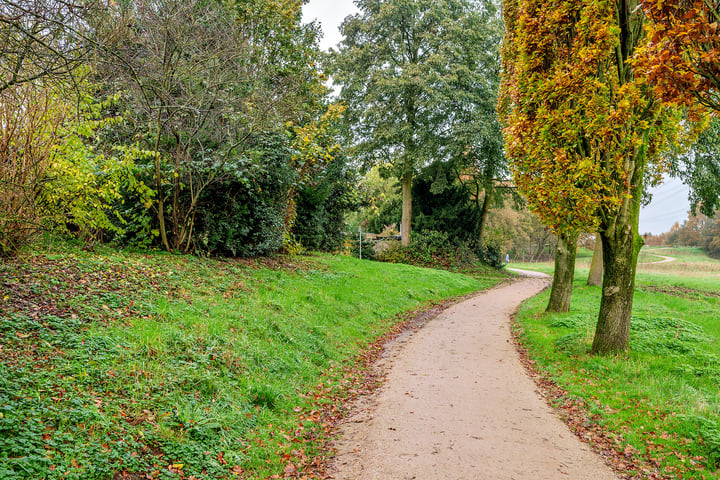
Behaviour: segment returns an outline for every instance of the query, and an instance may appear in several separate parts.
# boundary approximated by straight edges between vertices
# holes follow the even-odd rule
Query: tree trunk
[[[598,232],[595,239],[595,245],[587,283],[588,286],[599,286],[602,284],[603,274],[603,261],[602,257],[603,253],[602,244],[602,240],[600,235]]]
[[[634,290],[634,285],[637,257],[642,244],[642,238],[633,232],[621,231],[602,233],[603,249],[603,257],[605,268],[599,316],[591,353],[596,354],[609,354],[627,351],[629,347],[629,336]]]
[[[401,230],[401,242],[402,246],[408,246],[410,242],[412,207],[412,173],[406,173],[401,177],[402,193],[402,207]]]
[[[599,315],[591,353],[603,355],[625,352],[629,349],[629,337],[637,258],[643,243],[642,237],[638,233],[640,202],[643,189],[643,181],[645,161],[645,151],[643,149],[631,160],[630,193],[614,216],[606,216],[607,220],[601,223],[600,234],[602,241],[604,272]]]
[[[570,307],[575,266],[575,261],[577,249],[577,242],[578,234],[562,234],[558,236],[558,242],[555,257],[555,267],[552,287],[549,302],[546,311],[551,312],[568,312]]]
[[[158,206],[158,213],[159,229],[162,243],[166,251],[170,252],[171,250],[168,240],[165,219],[164,202],[162,188],[162,181],[161,158],[159,150],[161,131],[161,125],[160,121],[161,117],[161,109],[158,109],[156,120],[157,124],[156,131],[156,136],[154,148],[154,157],[155,183]]]
[[[494,187],[491,183],[485,186],[485,194],[482,207],[480,220],[479,224],[478,241],[481,246],[483,242],[487,220],[489,215],[490,206],[493,200],[495,191]]]

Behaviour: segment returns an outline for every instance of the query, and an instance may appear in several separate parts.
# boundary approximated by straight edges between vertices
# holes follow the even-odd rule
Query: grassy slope
[[[678,262],[656,265],[641,265],[638,272],[631,333],[631,351],[626,358],[593,358],[586,353],[592,341],[599,303],[600,287],[587,287],[585,283],[587,271],[580,270],[576,278],[571,311],[567,314],[542,314],[548,294],[529,300],[518,317],[525,343],[539,367],[569,393],[560,402],[568,401],[587,407],[591,423],[598,423],[609,429],[618,449],[626,456],[628,463],[640,461],[641,467],[634,469],[639,478],[718,478],[720,462],[720,351],[720,325],[717,320],[720,309],[720,262],[708,258],[696,249],[657,250],[658,254],[676,257]]]
[[[129,478],[205,478],[263,478],[306,469],[324,440],[319,409],[357,388],[351,364],[363,348],[389,331],[401,313],[440,299],[480,290],[497,282],[499,278],[472,278],[443,271],[355,260],[347,257],[319,256],[277,265],[208,260],[182,256],[124,254],[107,250],[98,255],[70,249],[0,265],[0,478],[90,479]]]

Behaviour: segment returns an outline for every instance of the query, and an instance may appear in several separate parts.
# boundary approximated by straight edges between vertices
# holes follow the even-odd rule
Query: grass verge
[[[344,398],[365,387],[362,370],[381,339],[404,321],[401,313],[492,286],[499,278],[473,278],[443,271],[365,261],[328,255],[266,261],[222,261],[183,256],[128,254],[107,250],[93,254],[70,248],[0,263],[0,479],[134,479],[296,478],[318,472],[329,419],[342,415]]]
[[[529,300],[517,316],[518,334],[531,360],[544,378],[557,386],[562,393],[551,395],[553,404],[565,412],[582,411],[581,417],[575,415],[570,427],[603,450],[613,449],[616,467],[629,478],[656,479],[707,479],[720,477],[720,356],[718,350],[720,339],[718,284],[712,277],[720,268],[720,263],[689,249],[679,251],[663,250],[661,255],[678,257],[677,263],[640,266],[631,327],[631,352],[625,357],[595,357],[588,354],[598,313],[601,288],[585,286],[586,275],[579,274],[575,280],[571,311],[567,314],[543,314],[548,293]]]

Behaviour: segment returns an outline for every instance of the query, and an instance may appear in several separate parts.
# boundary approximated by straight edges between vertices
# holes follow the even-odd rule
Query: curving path
[[[650,265],[667,263],[671,262],[676,261],[676,258],[672,257],[653,254],[645,252],[645,254],[651,256],[660,258],[662,259],[658,261],[648,262],[643,262],[637,264],[639,265]]]
[[[540,292],[548,286],[549,280],[545,278],[528,278],[491,290],[451,307],[420,330],[391,347],[385,361],[389,370],[385,385],[352,417],[341,427],[341,437],[336,445],[338,454],[329,472],[337,480],[561,480],[617,480],[617,478],[589,448],[578,440],[539,395],[533,382],[527,375],[511,340],[509,318],[523,300]]]

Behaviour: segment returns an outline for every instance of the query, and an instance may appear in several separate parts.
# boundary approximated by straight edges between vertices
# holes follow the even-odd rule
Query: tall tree
[[[625,351],[629,346],[629,333],[637,258],[642,241],[637,231],[640,204],[648,165],[662,160],[661,153],[678,130],[678,114],[657,101],[645,76],[635,74],[632,62],[643,39],[643,14],[636,0],[617,0],[549,1],[511,0],[504,3],[507,32],[504,45],[504,75],[500,106],[505,124],[504,130],[518,188],[525,193],[532,208],[559,234],[595,229],[601,234],[605,270],[599,316],[592,351],[601,354]]]
[[[509,173],[504,152],[504,143],[496,109],[500,78],[500,46],[503,28],[500,14],[479,3],[476,8],[488,8],[487,15],[469,15],[464,22],[458,22],[450,27],[456,29],[456,35],[466,40],[458,45],[448,41],[442,57],[457,59],[447,67],[443,96],[448,99],[447,112],[452,128],[448,133],[451,137],[445,140],[451,168],[455,174],[455,180],[466,187],[476,202],[482,201],[476,240],[480,246],[485,240],[485,233],[491,207],[507,188]]]
[[[355,154],[368,166],[381,164],[400,181],[402,192],[401,242],[406,246],[410,240],[413,176],[433,161],[444,160],[461,155],[477,160],[490,150],[492,131],[482,119],[495,118],[491,108],[495,95],[493,75],[497,78],[497,65],[491,65],[499,42],[499,20],[495,6],[489,0],[358,0],[360,13],[346,18],[341,28],[344,38],[337,52],[332,55],[334,81],[342,87],[340,96],[347,106],[346,116]],[[494,149],[492,162],[502,158],[499,149]],[[498,172],[488,169],[488,177]]]

